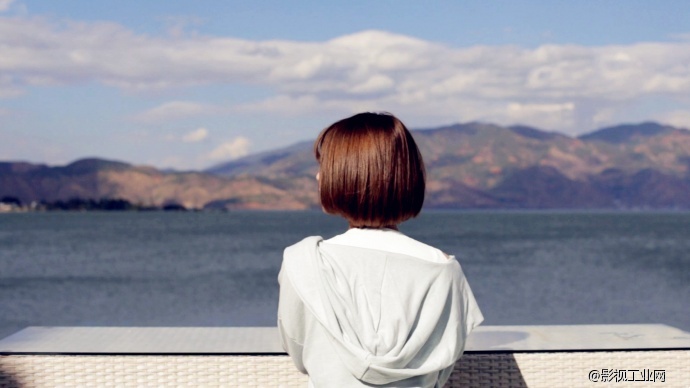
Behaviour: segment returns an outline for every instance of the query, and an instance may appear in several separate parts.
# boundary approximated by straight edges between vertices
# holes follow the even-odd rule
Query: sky
[[[669,0],[489,1],[296,1],[68,0],[0,0],[0,161],[25,161],[58,165],[86,157],[98,157],[143,165],[184,170],[202,169],[250,154],[314,139],[323,128],[340,119],[362,111],[387,111],[396,115],[411,128],[428,128],[461,122],[477,121],[506,125],[522,124],[574,136],[607,126],[651,120],[690,129],[690,2]]]

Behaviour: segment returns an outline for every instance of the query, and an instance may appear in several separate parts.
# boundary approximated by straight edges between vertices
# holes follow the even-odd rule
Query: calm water
[[[277,276],[284,247],[312,234],[330,237],[345,231],[346,222],[315,212],[236,212],[228,213],[72,213],[0,214],[0,338],[29,325],[217,326],[274,325],[277,302]],[[486,318],[485,324],[665,323],[690,331],[690,213],[427,212],[417,219],[402,225],[402,232],[458,256]]]

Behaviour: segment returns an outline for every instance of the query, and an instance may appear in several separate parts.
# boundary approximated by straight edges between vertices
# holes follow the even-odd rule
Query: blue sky
[[[227,1],[40,1],[0,0],[0,159],[62,164],[83,157],[96,156],[165,168],[198,169],[241,156],[314,138],[323,127],[338,119],[360,111],[391,111],[414,129],[475,120],[503,124],[525,124],[574,135],[612,124],[653,120],[690,128],[690,1],[444,1],[425,3],[417,1],[345,1],[341,2]]]

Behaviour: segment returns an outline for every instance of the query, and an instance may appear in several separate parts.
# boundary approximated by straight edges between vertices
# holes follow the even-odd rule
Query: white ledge
[[[48,327],[28,327],[0,341],[0,354],[249,354],[283,354],[276,327]],[[663,324],[628,324],[624,325],[566,325],[544,326],[481,326],[474,331],[468,340],[465,353],[484,352],[537,352],[614,350],[690,349],[690,333]]]

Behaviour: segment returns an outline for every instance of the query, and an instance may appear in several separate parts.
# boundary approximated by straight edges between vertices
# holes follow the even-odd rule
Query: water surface
[[[316,212],[251,212],[205,213],[46,213],[0,214],[0,338],[27,326],[87,325],[102,326],[274,326],[278,293],[277,276],[284,248],[310,235],[329,237],[346,231],[345,221]],[[402,232],[457,256],[485,316],[486,325],[634,323],[664,323],[690,331],[690,213],[542,212],[452,212],[428,211],[401,226]]]

